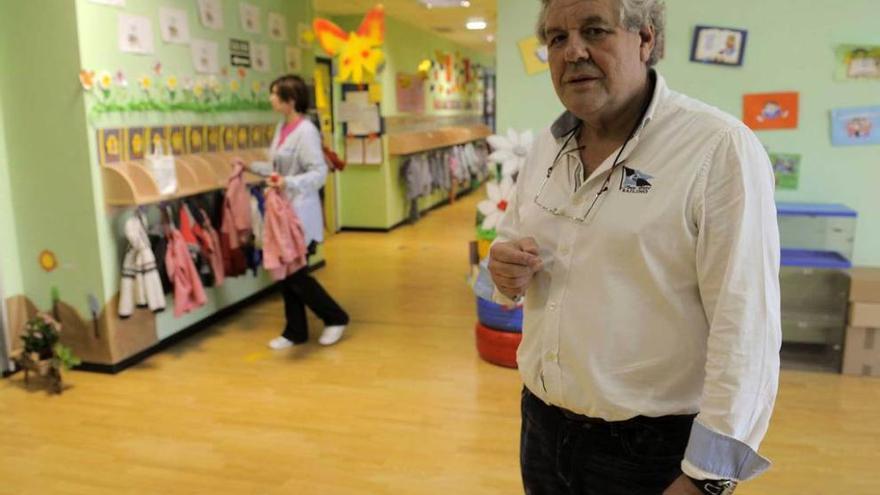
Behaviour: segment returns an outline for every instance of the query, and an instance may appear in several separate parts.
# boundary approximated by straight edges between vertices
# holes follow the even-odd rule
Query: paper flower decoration
[[[523,165],[531,147],[533,142],[533,134],[529,129],[521,134],[512,129],[508,129],[507,135],[493,135],[486,138],[494,150],[489,156],[489,161],[502,164],[502,176],[506,177],[510,177],[517,173]]]
[[[319,18],[314,20],[313,27],[320,45],[328,54],[338,58],[339,66],[339,81],[360,84],[372,81],[375,77],[384,59],[384,55],[380,48],[384,40],[384,7],[377,5],[367,13],[359,28],[356,32],[347,33],[341,28],[329,20]]]
[[[88,91],[92,90],[94,86],[95,72],[83,69],[79,74],[79,79],[82,86],[84,90]]]
[[[147,91],[152,87],[152,79],[148,76],[142,76],[138,81],[140,86],[142,90]]]
[[[233,93],[237,93],[240,89],[240,85],[239,81],[235,80],[231,80],[230,83],[230,89]]]
[[[102,71],[98,78],[98,86],[102,91],[107,92],[111,89],[113,82],[113,76],[108,72]]]
[[[481,229],[488,230],[495,229],[506,211],[510,197],[514,189],[514,185],[513,180],[508,176],[504,176],[499,184],[490,181],[487,185],[487,191],[488,199],[480,202],[477,206],[480,213],[484,215],[484,219],[481,225]]]
[[[178,81],[177,77],[173,76],[169,76],[166,81],[166,85],[169,91],[174,92],[178,87]]]

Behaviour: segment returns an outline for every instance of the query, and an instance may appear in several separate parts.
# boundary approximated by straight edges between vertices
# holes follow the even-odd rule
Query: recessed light
[[[461,0],[460,5],[460,6],[466,8],[471,6],[470,1],[466,0]]]
[[[467,30],[481,30],[486,29],[487,23],[484,19],[480,18],[475,18],[467,21],[466,26]]]
[[[495,40],[495,36],[491,34],[490,34],[486,36],[486,40],[490,43],[494,42]]]

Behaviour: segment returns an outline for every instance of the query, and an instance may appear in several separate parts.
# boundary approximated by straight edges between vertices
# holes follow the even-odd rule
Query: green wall
[[[742,0],[735,2],[719,0],[666,0],[668,8],[666,57],[658,66],[671,88],[707,102],[741,118],[741,96],[746,93],[788,91],[800,91],[800,120],[798,130],[757,131],[760,140],[772,151],[802,154],[800,183],[798,191],[778,191],[777,200],[809,202],[840,202],[858,210],[860,215],[856,235],[855,263],[859,265],[880,265],[880,210],[875,186],[880,180],[880,146],[831,147],[829,113],[832,108],[880,104],[880,82],[838,82],[833,80],[836,44],[862,43],[880,45],[880,30],[876,27],[880,6],[876,0],[819,0],[807,3],[800,0]],[[555,96],[548,72],[526,76],[516,42],[533,33],[540,2],[536,0],[499,1],[497,46],[498,68],[498,130],[509,128],[539,130],[549,125],[562,109]],[[737,68],[690,63],[689,58],[694,26],[699,24],[748,29],[744,66]]]
[[[87,309],[86,298],[87,293],[102,294],[100,275],[102,269],[96,246],[96,214],[90,177],[88,142],[83,139],[86,133],[83,102],[76,76],[80,68],[74,3],[49,0],[0,2],[0,17],[3,21],[0,37],[0,57],[6,70],[0,71],[0,85],[9,180],[18,258],[22,291],[40,308],[49,309],[51,287],[58,287],[62,299],[81,310]],[[38,264],[38,255],[44,248],[56,254],[60,266],[48,274]]]
[[[2,299],[19,294],[23,291],[19,264],[17,240],[14,222],[12,192],[10,185],[10,172],[5,141],[4,118],[2,101],[3,91],[0,85],[0,288],[2,288],[2,297],[0,297],[0,305],[4,304]],[[0,51],[0,66],[6,66],[3,56],[5,52]],[[4,30],[4,20],[0,17],[0,33]]]
[[[350,165],[339,177],[340,218],[342,227],[375,228],[389,228],[402,221],[408,215],[404,188],[399,178],[400,160],[388,156],[386,148],[383,165]],[[436,51],[456,53],[486,67],[494,67],[494,56],[466,48],[431,32],[386,16],[385,66],[380,76],[383,92],[381,111],[384,117],[397,115],[396,92],[396,76],[397,72],[412,74],[416,73],[418,64],[426,58],[434,59]],[[363,16],[339,16],[331,19],[341,27],[349,31],[357,30]],[[427,115],[449,116],[473,114],[469,111],[444,110],[438,111],[433,109],[428,98],[425,111]],[[419,203],[425,208],[442,201],[443,195],[435,195]],[[341,139],[337,144],[338,149],[342,149],[343,145]],[[339,93],[337,84],[335,94]]]

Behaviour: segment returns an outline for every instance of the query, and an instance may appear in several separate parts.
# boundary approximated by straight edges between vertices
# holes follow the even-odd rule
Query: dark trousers
[[[348,315],[313,277],[308,273],[308,269],[304,268],[289,276],[281,282],[280,286],[283,297],[286,317],[286,324],[283,336],[295,343],[305,343],[308,339],[308,330],[305,306],[309,307],[327,326],[336,325],[346,325],[349,321]]]
[[[526,495],[659,495],[681,474],[680,467],[688,441],[694,415],[670,416],[651,418],[640,416],[624,421],[610,422],[578,415],[547,404],[524,388],[522,393],[521,470]]]

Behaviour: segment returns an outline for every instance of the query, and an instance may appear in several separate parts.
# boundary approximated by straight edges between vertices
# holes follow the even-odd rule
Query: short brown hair
[[[293,102],[295,111],[299,113],[306,113],[309,107],[309,91],[307,85],[301,77],[293,74],[288,74],[275,79],[270,85],[270,92],[276,93],[279,98],[284,102],[288,103]]]

